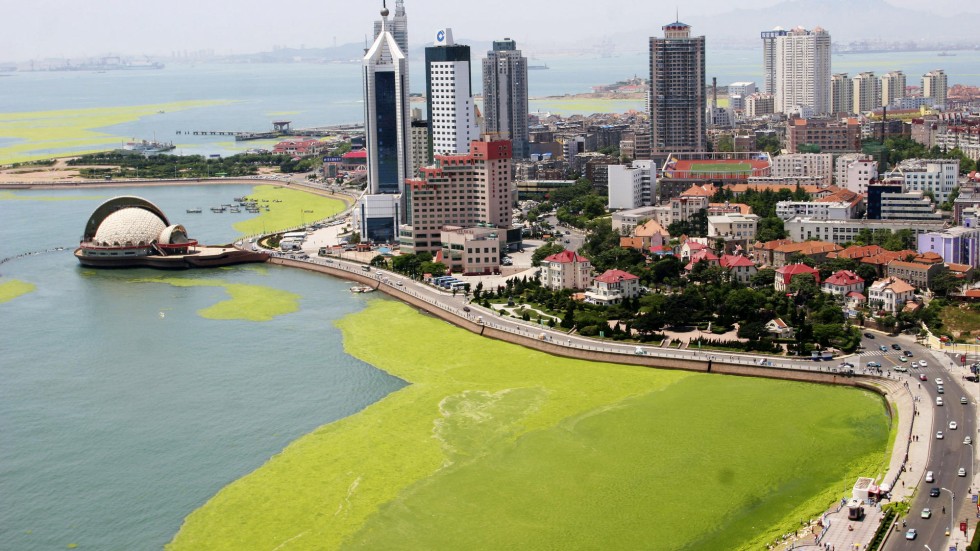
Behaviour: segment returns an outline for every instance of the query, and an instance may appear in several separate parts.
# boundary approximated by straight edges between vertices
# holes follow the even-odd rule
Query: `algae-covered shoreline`
[[[347,352],[411,384],[352,416],[324,426],[297,440],[259,469],[228,486],[188,517],[168,549],[497,548],[518,545],[526,549],[593,546],[632,547],[642,542],[660,541],[664,548],[732,548],[765,542],[766,532],[792,516],[820,510],[859,474],[878,474],[887,460],[888,422],[879,397],[865,391],[810,384],[709,375],[594,363],[555,357],[466,333],[393,301],[372,299],[365,310],[339,321]]]

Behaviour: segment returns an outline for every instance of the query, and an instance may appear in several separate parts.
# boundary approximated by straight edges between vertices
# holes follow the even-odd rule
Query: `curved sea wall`
[[[274,257],[268,262],[276,264],[323,273],[371,287],[445,321],[477,334],[558,356],[601,362],[644,366],[648,367],[713,373],[861,387],[883,394],[883,390],[860,376],[847,376],[830,372],[819,372],[801,369],[777,368],[714,360],[709,363],[697,360],[611,353],[607,352],[572,348],[495,328],[455,314],[419,298],[400,287],[383,284],[367,273],[361,274],[328,265],[316,264],[284,258]]]

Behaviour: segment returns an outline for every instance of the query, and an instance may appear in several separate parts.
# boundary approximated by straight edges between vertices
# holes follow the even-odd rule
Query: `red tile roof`
[[[547,262],[570,263],[577,262],[590,262],[587,258],[579,255],[574,251],[566,250],[559,253],[549,256],[544,260]]]
[[[826,279],[825,283],[838,286],[848,286],[864,282],[864,280],[854,272],[847,270],[841,270]]]
[[[755,265],[751,259],[741,255],[723,255],[720,261],[721,266],[726,268],[741,267],[754,267]]]
[[[621,270],[611,269],[613,270],[608,270],[599,276],[595,277],[595,281],[606,283],[617,283],[622,281],[639,279],[637,276]]]

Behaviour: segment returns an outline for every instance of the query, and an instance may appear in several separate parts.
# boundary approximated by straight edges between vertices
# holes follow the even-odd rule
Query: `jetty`
[[[291,128],[291,121],[273,121],[273,130],[267,131],[206,130],[177,130],[176,135],[213,136],[234,136],[236,141],[244,141],[264,139],[274,139],[287,136],[328,137],[364,133],[364,126],[360,123],[355,123],[327,126],[295,129]]]

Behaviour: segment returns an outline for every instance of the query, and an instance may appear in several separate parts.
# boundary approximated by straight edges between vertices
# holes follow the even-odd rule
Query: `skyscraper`
[[[776,39],[781,36],[785,36],[787,31],[777,26],[771,31],[764,31],[760,34],[763,41],[763,55],[764,77],[762,92],[766,94],[776,95]]]
[[[781,36],[775,37],[775,99],[776,112],[787,112],[798,106],[812,109],[815,114],[820,115],[830,113],[831,109],[831,38],[828,32],[818,26],[810,32],[800,26]]]
[[[853,82],[847,73],[834,74],[831,78],[831,114],[835,115],[852,113],[854,93]]]
[[[896,100],[904,98],[907,84],[906,77],[902,71],[892,71],[881,76],[881,102],[883,106],[888,106]]]
[[[648,108],[651,121],[652,151],[654,155],[680,151],[706,151],[705,44],[705,37],[690,37],[690,25],[676,21],[663,27],[665,38],[650,37],[650,79],[648,99]]]
[[[528,77],[527,60],[517,48],[515,41],[507,38],[501,41],[494,41],[492,49],[483,62],[483,111],[486,132],[499,139],[510,139],[512,143],[513,153],[516,158],[526,158],[530,157],[528,130]]]
[[[380,242],[394,242],[396,229],[405,210],[400,197],[404,190],[404,181],[410,175],[411,145],[409,135],[410,117],[407,60],[387,26],[388,9],[382,9],[381,31],[363,58],[363,72],[368,183],[366,195],[362,199],[359,212],[362,238]]]
[[[881,90],[881,81],[877,78],[873,72],[863,72],[853,77],[853,108],[852,113],[859,114],[874,110],[882,105]]]
[[[459,153],[464,154],[469,152],[471,141],[479,137],[471,85],[470,46],[456,45],[453,40],[452,29],[437,30],[434,46],[425,48],[426,97],[429,120],[429,132],[427,161],[431,163],[434,154],[450,155]]]
[[[947,95],[947,77],[944,71],[940,69],[928,72],[922,76],[922,93],[923,97],[931,99],[934,105],[945,106]]]
[[[396,0],[395,14],[391,20],[385,22],[388,30],[391,33],[402,52],[407,58],[409,54],[408,45],[408,26],[407,17],[404,5],[404,0]],[[383,20],[376,20],[374,23],[374,35],[375,39],[381,34],[383,25]]]

